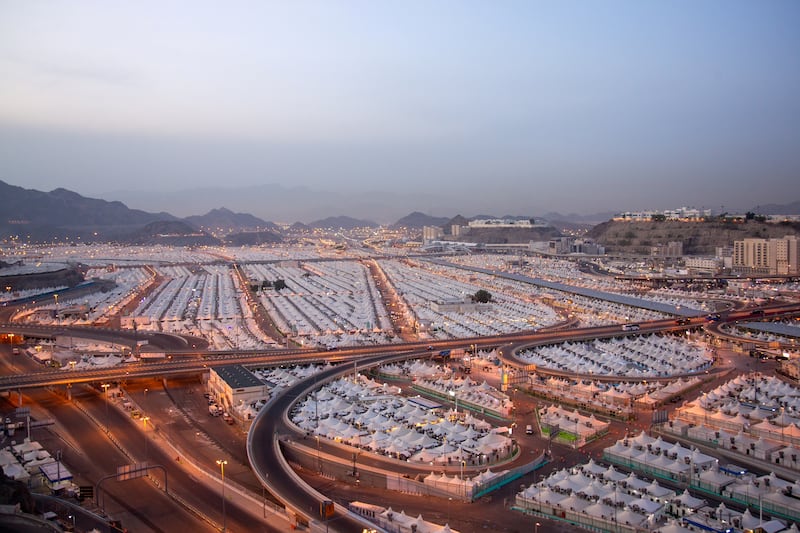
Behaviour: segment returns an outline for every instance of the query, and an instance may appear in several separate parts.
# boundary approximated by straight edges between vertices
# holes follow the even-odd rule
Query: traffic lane
[[[35,402],[55,419],[60,427],[66,428],[73,437],[71,441],[62,441],[60,448],[62,457],[74,476],[74,482],[79,485],[95,485],[104,477],[116,472],[117,467],[130,462],[124,455],[108,438],[73,402],[66,400],[63,396],[36,388],[28,400]],[[196,525],[199,531],[209,531],[203,522],[196,520],[194,516],[175,506],[174,502],[145,478],[121,483],[110,479],[103,482],[96,496],[108,515],[122,521],[125,526],[135,530],[171,531],[189,524]],[[75,389],[72,396],[82,403],[92,396],[91,392]]]
[[[246,450],[246,434],[238,424],[230,425],[226,424],[221,417],[214,417],[209,414],[207,398],[203,396],[204,389],[198,377],[191,379],[186,378],[176,381],[169,381],[166,389],[162,380],[150,380],[129,384],[126,391],[142,409],[144,413],[151,415],[157,422],[160,434],[176,444],[178,449],[193,456],[197,464],[205,465],[217,470],[216,460],[229,460],[225,470],[226,480],[233,480],[254,493],[261,493],[262,487],[249,465]]]
[[[192,508],[200,511],[218,525],[222,523],[222,489],[221,484],[208,481],[202,473],[184,470],[183,465],[177,462],[171,451],[165,451],[162,437],[156,435],[151,426],[145,434],[142,419],[133,419],[125,411],[115,408],[109,410],[109,428],[112,434],[122,442],[127,450],[132,454],[134,463],[146,461],[151,465],[161,465],[167,473],[167,481],[170,493],[176,494]],[[252,517],[243,506],[248,505],[236,498],[233,492],[228,491],[226,495],[225,516],[228,529],[235,531],[250,531],[255,527]],[[85,405],[100,422],[105,413],[105,401],[101,394],[95,393],[86,398]],[[202,525],[201,530],[214,531],[214,527],[196,516],[195,520]],[[172,509],[180,509],[183,513],[184,507],[170,499]],[[154,469],[152,476],[161,481],[161,469]],[[178,522],[174,530],[178,530],[186,525]],[[215,463],[212,470],[218,468]]]
[[[281,405],[273,405],[274,409],[265,416],[259,416],[251,427],[250,435],[263,436],[263,438],[255,438],[250,449],[250,462],[255,470],[266,475],[270,491],[283,501],[287,507],[313,519],[319,519],[319,499],[314,495],[307,492],[304,485],[298,485],[295,476],[278,466],[280,462],[278,455],[282,456],[279,439],[284,433],[283,418],[281,414],[291,403],[292,398],[284,396]],[[335,516],[335,524],[330,527],[335,531],[358,531],[364,528],[359,521],[353,520],[348,516],[337,512]]]

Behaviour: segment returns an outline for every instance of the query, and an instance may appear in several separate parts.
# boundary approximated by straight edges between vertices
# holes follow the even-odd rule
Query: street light
[[[457,419],[458,417],[458,398],[456,394],[455,390],[452,389],[448,391],[450,396],[454,399],[455,405],[455,415]]]
[[[227,464],[227,460],[216,460],[217,465],[219,465],[221,470],[222,486],[222,508],[223,518],[222,531],[224,532],[226,529],[226,519],[225,496],[225,483],[224,468]]]
[[[147,423],[150,419],[151,418],[147,416],[143,416],[142,419],[144,431],[145,447],[145,460],[146,462],[148,457],[147,432]]]
[[[320,455],[320,440],[319,435],[315,435],[317,447],[317,461],[318,471],[321,475],[322,471],[322,465]]]
[[[108,389],[111,385],[107,383],[101,385],[101,388],[103,388],[105,397],[106,411],[106,431],[108,431]]]
[[[541,524],[538,522],[535,523],[535,528],[534,532],[537,533],[538,533],[538,529]]]

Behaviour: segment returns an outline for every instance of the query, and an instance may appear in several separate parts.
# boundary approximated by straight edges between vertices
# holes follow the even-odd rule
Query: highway
[[[354,371],[349,367],[338,366],[327,369],[309,379],[297,383],[286,389],[261,411],[252,424],[248,434],[247,449],[249,461],[256,474],[269,491],[279,499],[285,506],[304,518],[304,521],[320,520],[319,507],[321,500],[327,499],[302,482],[285,460],[280,445],[281,438],[297,434],[291,427],[287,414],[292,405],[310,390],[342,374]],[[329,521],[331,531],[359,531],[370,525],[367,521],[358,520],[337,508],[334,515]],[[368,367],[408,357],[388,354],[362,360],[362,366]]]
[[[374,355],[407,352],[423,349],[430,345],[433,353],[443,349],[468,348],[473,345],[481,349],[491,348],[510,343],[518,347],[630,335],[637,335],[669,331],[680,331],[709,324],[705,317],[695,317],[680,325],[673,319],[641,322],[639,331],[622,331],[620,325],[615,325],[542,332],[527,332],[441,341],[403,343],[339,349],[335,351],[314,351],[306,349],[293,350],[208,352],[196,351],[170,353],[163,359],[127,364],[111,368],[84,370],[45,370],[0,377],[0,392],[25,388],[95,382],[107,380],[118,381],[140,377],[172,376],[198,372],[212,366],[234,364],[256,365],[261,364],[308,364],[314,362],[345,362]],[[779,304],[761,307],[763,315],[758,318],[772,318],[800,313],[800,304]],[[720,313],[720,323],[728,323],[753,317],[753,310],[744,309]],[[104,330],[106,335],[112,335],[114,330]],[[0,326],[0,331],[5,332],[4,326]]]
[[[431,346],[432,355],[443,349],[468,348],[473,345],[480,349],[486,349],[509,343],[530,345],[613,337],[625,334],[642,334],[666,331],[681,331],[703,323],[702,319],[694,319],[687,325],[677,325],[673,319],[640,323],[640,330],[633,332],[622,332],[619,325],[544,332],[527,332],[450,340],[382,345],[340,349],[335,351],[281,350],[254,352],[231,351],[227,352],[198,352],[169,354],[163,359],[126,364],[114,367],[85,370],[54,369],[0,377],[0,391],[13,390],[25,388],[95,382],[106,380],[117,381],[134,378],[184,374],[202,371],[211,366],[235,364],[255,365],[262,364],[308,364],[314,362],[346,362],[372,355],[419,351]],[[800,306],[796,306],[796,311],[800,311]]]
[[[333,351],[284,350],[267,353],[219,352],[212,353],[195,351],[163,360],[129,364],[114,368],[81,371],[55,370],[21,373],[0,377],[0,390],[11,390],[71,384],[76,392],[83,389],[75,386],[80,383],[118,381],[140,377],[156,377],[194,373],[211,366],[226,364],[285,364],[321,361],[345,363],[357,359],[363,368],[392,360],[419,356],[421,351],[434,354],[441,349],[466,348],[472,345],[487,348],[513,343],[517,345],[532,345],[669,331],[680,331],[707,325],[753,318],[753,310],[737,310],[721,313],[720,321],[710,323],[703,317],[691,318],[688,323],[678,325],[674,319],[640,323],[639,331],[622,331],[619,325],[576,329],[564,331],[516,334],[432,342],[433,351],[426,350],[428,343],[412,343],[374,346]],[[316,386],[309,379],[288,389],[259,414],[248,436],[247,452],[251,464],[264,485],[283,502],[306,520],[318,520],[318,503],[323,496],[308,488],[285,463],[281,454],[279,438],[291,434],[286,413],[305,391]],[[181,468],[173,467],[170,471],[170,484],[173,476],[182,494],[195,492],[197,482]],[[337,509],[333,520],[326,524],[333,530],[349,531],[360,530],[362,525]],[[136,427],[115,426],[112,431],[133,432],[127,437],[135,457],[144,453],[144,439]],[[800,313],[800,304],[763,306],[764,318]],[[240,526],[247,523],[246,512],[232,504],[229,509],[231,525],[240,520]],[[219,495],[210,490],[195,503],[204,510],[219,500]],[[316,377],[318,383],[336,374],[351,371],[350,365],[339,365]],[[84,398],[81,393],[81,402],[89,405],[96,414],[103,403],[97,398]],[[154,448],[152,458],[170,465],[170,458]],[[109,502],[115,502],[123,513],[125,499],[115,500],[113,494]],[[120,422],[132,426],[130,419],[123,416]],[[70,421],[70,428],[74,427],[82,427],[78,421]],[[130,461],[129,457],[115,457],[114,461]],[[88,433],[98,429],[87,428]]]

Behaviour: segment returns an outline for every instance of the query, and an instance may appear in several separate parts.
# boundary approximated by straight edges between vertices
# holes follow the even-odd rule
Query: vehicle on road
[[[641,327],[637,324],[623,324],[622,326],[622,330],[625,331],[638,331]]]

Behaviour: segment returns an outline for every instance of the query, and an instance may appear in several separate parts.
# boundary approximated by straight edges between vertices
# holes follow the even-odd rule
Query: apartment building
[[[798,246],[798,235],[788,235],[782,238],[763,239],[759,238],[748,238],[741,241],[735,241],[733,249],[733,270],[746,274],[781,275],[794,275],[800,273],[800,254]]]

